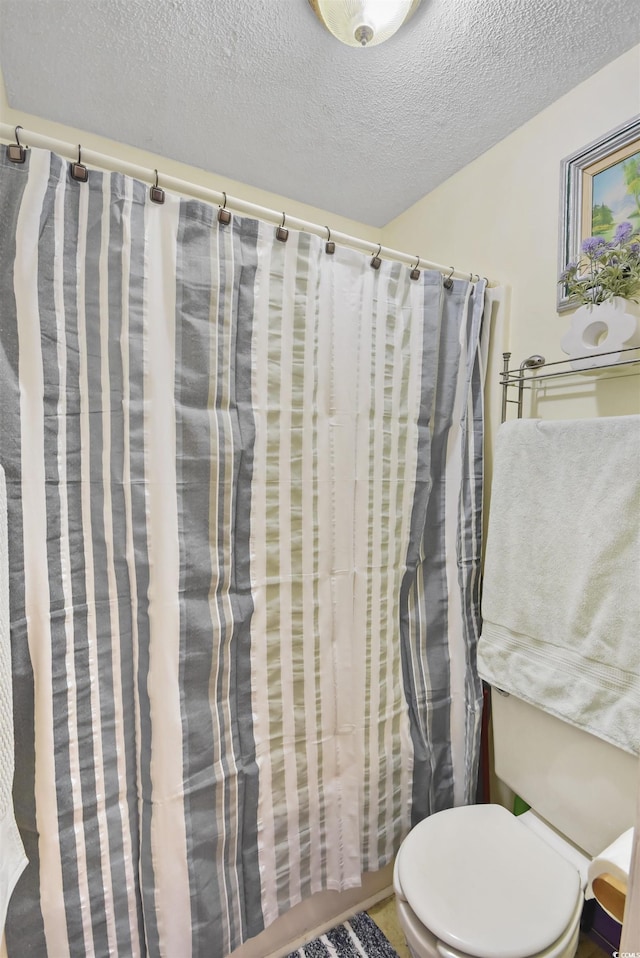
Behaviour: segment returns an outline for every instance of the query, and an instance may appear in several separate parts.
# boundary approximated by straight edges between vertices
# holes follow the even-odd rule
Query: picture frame
[[[564,159],[561,165],[561,196],[558,277],[569,262],[580,260],[582,243],[588,236],[601,235],[608,239],[619,223],[629,219],[640,230],[640,190],[635,198],[627,183],[624,166],[636,157],[640,165],[640,114]],[[575,304],[569,302],[565,288],[558,283],[557,312],[575,308]]]

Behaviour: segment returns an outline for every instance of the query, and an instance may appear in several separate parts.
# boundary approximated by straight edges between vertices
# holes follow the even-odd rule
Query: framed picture
[[[640,231],[640,115],[632,120],[566,158],[561,166],[561,201],[558,276],[569,262],[580,260],[582,241],[591,236],[601,236],[607,240],[612,238],[616,228],[621,223],[627,221]],[[558,285],[558,311],[574,308],[567,300],[566,291]]]

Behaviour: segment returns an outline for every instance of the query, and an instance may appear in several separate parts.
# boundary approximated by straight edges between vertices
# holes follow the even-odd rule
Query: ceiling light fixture
[[[390,38],[408,20],[418,7],[420,0],[307,0],[321,22],[330,33],[343,43],[355,47],[374,46]]]

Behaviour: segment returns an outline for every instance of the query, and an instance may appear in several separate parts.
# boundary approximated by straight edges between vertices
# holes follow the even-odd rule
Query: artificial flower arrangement
[[[617,226],[613,239],[608,242],[602,237],[593,236],[583,241],[581,248],[583,256],[580,260],[569,263],[561,275],[559,282],[564,285],[570,302],[576,305],[595,305],[619,297],[637,302],[636,296],[640,293],[640,232],[635,231],[631,223],[623,222]]]

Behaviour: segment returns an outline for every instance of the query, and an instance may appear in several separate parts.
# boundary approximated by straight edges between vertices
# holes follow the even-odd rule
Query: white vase
[[[638,355],[621,353],[623,349],[640,345],[640,333],[639,329],[640,307],[637,303],[620,297],[615,297],[597,305],[584,305],[577,309],[571,318],[571,326],[561,339],[561,349],[570,357],[572,370],[588,370],[596,366],[613,365]]]

